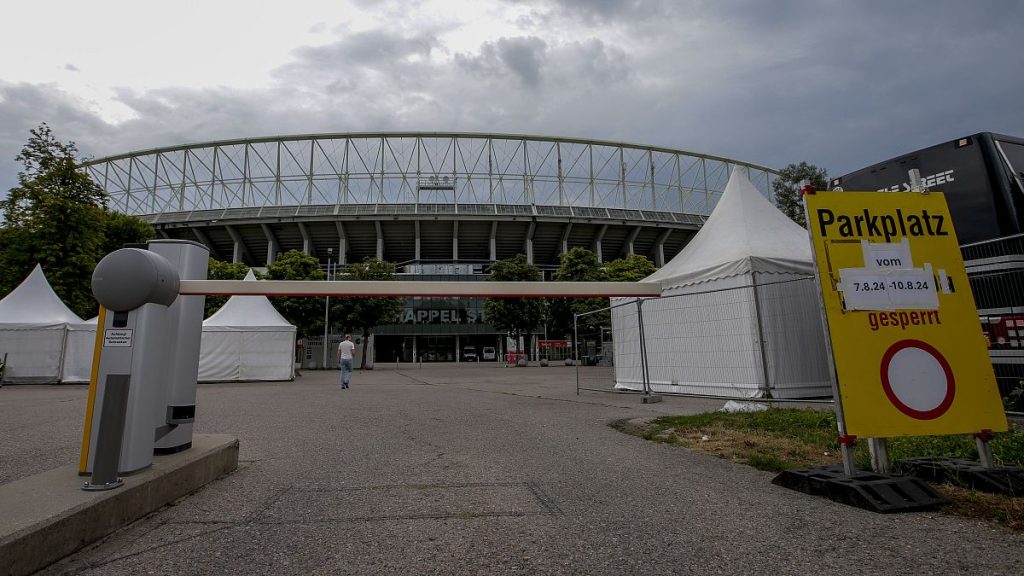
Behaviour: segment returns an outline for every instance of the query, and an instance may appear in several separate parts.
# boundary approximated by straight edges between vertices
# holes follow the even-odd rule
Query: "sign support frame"
[[[830,382],[832,389],[837,420],[838,438],[844,471],[846,477],[852,477],[856,472],[854,457],[854,449],[857,437],[847,435],[842,399],[838,384],[838,378],[833,353],[832,342],[822,284],[821,271],[815,265],[815,279],[817,287],[817,296],[821,311],[822,325],[829,369]],[[812,261],[817,261],[816,247],[808,220],[808,237],[811,247]],[[803,190],[801,198],[806,220],[808,213],[806,195],[815,193],[808,187]]]

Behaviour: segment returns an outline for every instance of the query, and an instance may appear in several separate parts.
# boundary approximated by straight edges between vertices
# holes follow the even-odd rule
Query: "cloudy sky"
[[[318,0],[212,0],[157,3],[134,0],[53,0],[6,4],[0,34],[0,193],[17,183],[15,157],[34,126],[47,121],[61,140],[74,140],[85,154],[95,157],[153,147],[219,139],[294,133],[407,130],[501,132],[594,138],[664,146],[730,157],[775,167],[806,160],[838,175],[904,152],[984,130],[1024,136],[1024,52],[1017,41],[1024,19],[1024,2],[1006,1],[684,0]]]

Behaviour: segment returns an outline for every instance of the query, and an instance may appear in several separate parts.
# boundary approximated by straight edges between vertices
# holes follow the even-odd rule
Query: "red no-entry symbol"
[[[924,341],[907,339],[896,342],[886,351],[881,360],[880,373],[883,390],[892,404],[903,413],[912,418],[920,420],[932,420],[946,413],[953,402],[955,394],[955,379],[949,363],[939,351]]]

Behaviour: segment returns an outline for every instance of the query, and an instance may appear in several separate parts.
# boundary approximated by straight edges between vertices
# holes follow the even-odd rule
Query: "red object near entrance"
[[[538,340],[538,344],[540,349],[553,348],[566,348],[570,347],[570,341],[566,340]]]

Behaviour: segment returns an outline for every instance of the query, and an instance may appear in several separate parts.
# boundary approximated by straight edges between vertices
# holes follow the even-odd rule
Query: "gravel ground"
[[[236,472],[137,522],[43,572],[97,574],[758,574],[1024,573],[1024,538],[994,525],[928,513],[879,515],[770,485],[771,474],[678,448],[649,442],[614,431],[606,425],[615,419],[699,412],[717,408],[722,403],[669,397],[660,404],[642,405],[636,396],[586,392],[576,397],[574,369],[561,366],[506,369],[463,365],[356,372],[351,389],[340,390],[336,373],[306,373],[294,382],[201,385],[198,394],[197,432],[235,434],[240,440],[240,467]],[[10,386],[0,389],[0,483],[77,461],[86,387]]]

